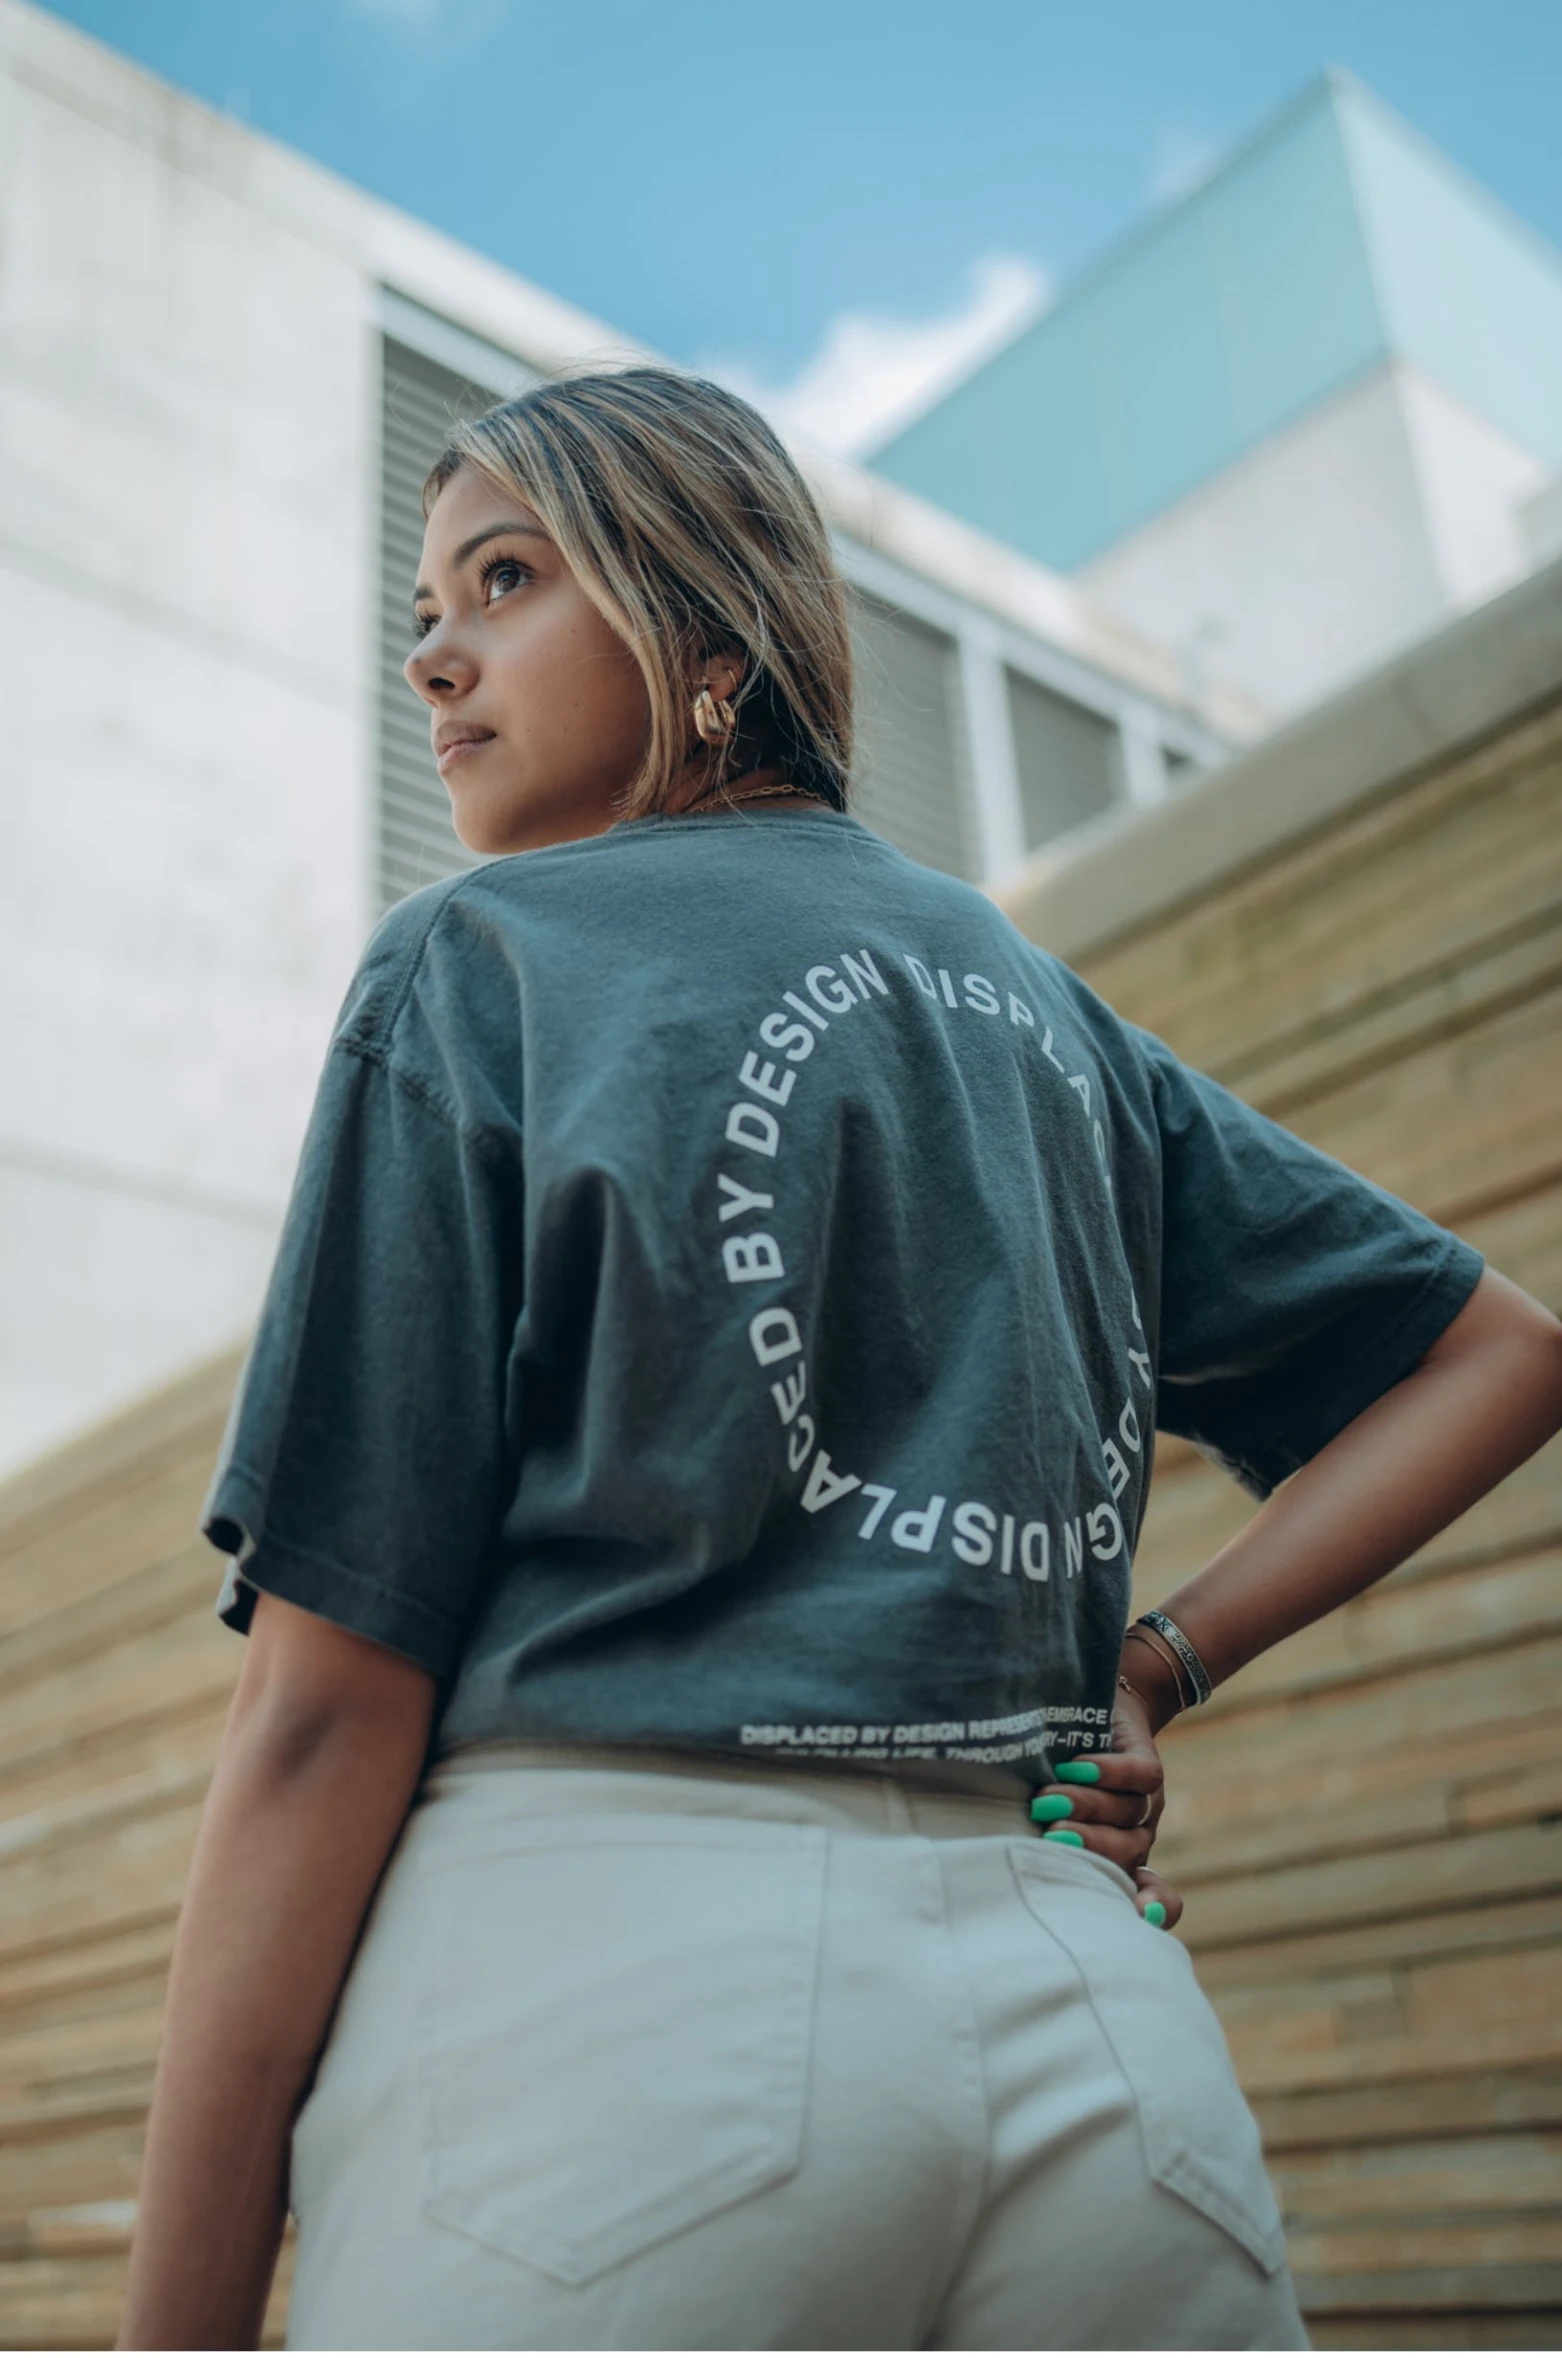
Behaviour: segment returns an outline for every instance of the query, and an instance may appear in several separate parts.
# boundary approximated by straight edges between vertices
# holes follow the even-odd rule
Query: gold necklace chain
[[[817,802],[828,808],[834,807],[824,797],[813,790],[798,788],[789,781],[776,785],[754,788],[738,796],[721,787],[710,789],[671,815],[683,816],[710,802],[724,802],[730,807],[746,801],[784,794],[789,794]]]

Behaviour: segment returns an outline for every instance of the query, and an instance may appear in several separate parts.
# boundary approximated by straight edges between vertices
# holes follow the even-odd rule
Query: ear
[[[713,697],[719,701],[730,700],[736,693],[743,679],[745,666],[742,654],[722,649],[702,659],[694,667],[692,692],[697,694],[700,688],[708,686]]]

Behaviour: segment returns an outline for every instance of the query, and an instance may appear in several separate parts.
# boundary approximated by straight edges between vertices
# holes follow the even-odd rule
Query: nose
[[[417,642],[405,661],[404,674],[409,684],[420,697],[435,707],[449,698],[465,694],[476,681],[476,667],[454,639],[447,639],[442,625],[436,625],[428,634]]]

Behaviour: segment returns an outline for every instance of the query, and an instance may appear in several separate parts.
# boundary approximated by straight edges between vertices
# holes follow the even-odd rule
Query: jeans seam
[[[936,1900],[935,1944],[950,2010],[954,2061],[961,2084],[967,2118],[979,2124],[974,2151],[969,2148],[963,2123],[960,2138],[976,2168],[966,2170],[964,2187],[951,2212],[948,2262],[933,2274],[927,2309],[919,2324],[919,2346],[924,2343],[958,2279],[983,2218],[993,2167],[991,2112],[975,2002],[955,1942],[944,1872],[944,1843],[920,1837]]]

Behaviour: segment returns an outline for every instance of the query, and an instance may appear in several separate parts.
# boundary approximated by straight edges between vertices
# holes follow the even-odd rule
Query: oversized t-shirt
[[[498,859],[395,905],[367,942],[329,1046],[267,1292],[201,1517],[205,1534],[234,1557],[216,1609],[241,1630],[264,1589],[412,1658],[439,1681],[433,1753],[494,1739],[667,1745],[765,1759],[961,1759],[1039,1782],[1050,1758],[1105,1748],[1156,1427],[1189,1437],[1262,1498],[1419,1360],[1471,1292],[1481,1257],[1432,1221],[1261,1116],[1115,1013],[975,888],[911,861],[850,814],[794,809],[638,819],[589,839]]]

